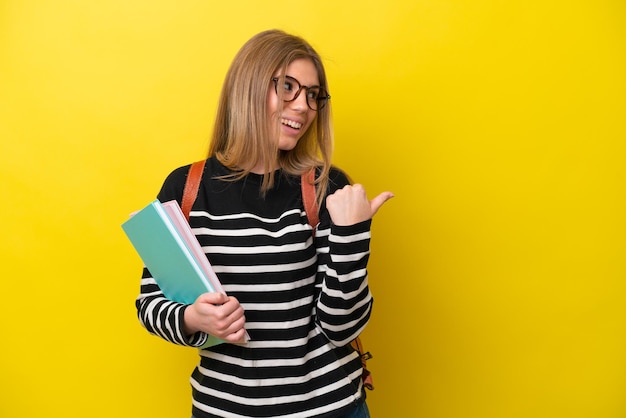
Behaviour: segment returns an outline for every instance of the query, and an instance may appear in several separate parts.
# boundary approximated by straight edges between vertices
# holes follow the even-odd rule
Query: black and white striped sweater
[[[364,398],[361,380],[361,361],[348,343],[367,325],[373,301],[368,287],[366,266],[369,258],[370,220],[351,226],[333,226],[324,204],[320,211],[320,222],[314,239],[302,203],[300,178],[277,173],[275,186],[263,197],[260,192],[262,176],[253,174],[235,182],[215,179],[231,172],[215,159],[211,157],[207,162],[197,199],[190,214],[190,224],[227,293],[237,298],[245,310],[246,328],[252,340],[244,345],[222,344],[199,351],[200,361],[191,377],[194,417],[341,417]],[[140,293],[136,302],[139,319],[148,331],[176,344],[201,347],[207,334],[199,333],[187,338],[182,331],[182,319],[185,306],[165,299],[148,271],[144,270]],[[166,180],[158,196],[161,201],[176,200],[180,203],[189,165],[173,171]],[[340,170],[332,169],[328,194],[348,184],[348,179]]]

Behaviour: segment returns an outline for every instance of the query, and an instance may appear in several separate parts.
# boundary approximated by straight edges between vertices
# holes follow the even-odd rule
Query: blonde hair
[[[279,69],[285,75],[288,64],[298,59],[310,59],[317,70],[320,86],[328,90],[326,75],[320,56],[305,39],[277,30],[269,30],[257,34],[244,44],[235,57],[226,75],[219,102],[209,154],[216,157],[220,162],[235,172],[232,179],[239,179],[247,175],[261,161],[266,165],[261,190],[263,194],[274,185],[274,168],[280,168],[287,174],[300,175],[314,167],[318,168],[317,185],[318,202],[321,202],[328,184],[328,176],[331,164],[333,138],[330,102],[317,112],[317,117],[292,150],[286,151],[279,150],[277,142],[279,126],[272,122],[276,119],[268,112],[267,96],[272,85],[271,79]],[[279,167],[270,166],[276,160]]]

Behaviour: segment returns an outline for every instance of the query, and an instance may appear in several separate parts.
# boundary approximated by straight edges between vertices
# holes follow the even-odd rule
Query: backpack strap
[[[372,373],[367,369],[367,361],[373,357],[370,352],[364,352],[362,345],[361,340],[358,335],[355,339],[350,342],[350,344],[359,354],[361,359],[362,367],[362,380],[364,387],[370,390],[374,389]]]
[[[194,202],[196,200],[206,160],[202,160],[193,163],[190,168],[187,177],[183,193],[181,208],[185,217],[189,222],[189,215]]]
[[[306,214],[308,221],[312,228],[312,233],[315,237],[316,227],[319,222],[319,217],[315,186],[315,167],[309,171],[302,174],[301,179],[302,198]]]

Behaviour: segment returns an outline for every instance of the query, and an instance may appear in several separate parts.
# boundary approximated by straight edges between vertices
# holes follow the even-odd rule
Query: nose
[[[305,111],[308,109],[307,96],[307,91],[303,88],[301,88],[294,99],[290,102],[289,103],[290,107],[295,110],[301,111]]]

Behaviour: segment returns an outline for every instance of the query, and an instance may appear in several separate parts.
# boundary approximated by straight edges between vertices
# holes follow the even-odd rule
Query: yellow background
[[[376,215],[370,273],[376,311],[365,335],[377,388],[368,395],[373,417],[483,418],[544,417],[617,418],[626,416],[626,196],[626,3],[620,0],[518,1],[477,0],[383,1],[151,1],[0,0],[0,133],[2,289],[0,303],[0,417],[189,417],[188,377],[197,357],[196,351],[170,345],[148,335],[137,323],[134,307],[142,264],[119,227],[129,213],[153,199],[169,170],[204,156],[223,75],[237,50],[252,34],[276,26],[309,39],[326,60],[336,124],[336,162],[373,195],[390,188],[397,196]]]

